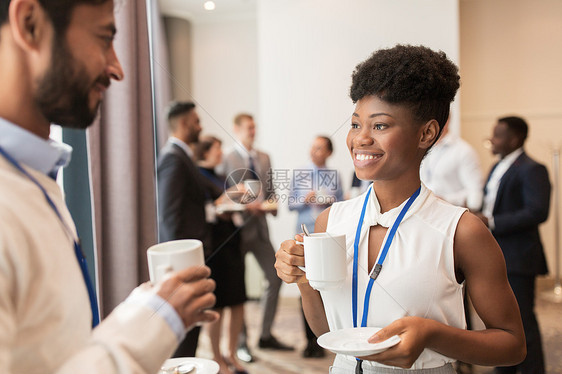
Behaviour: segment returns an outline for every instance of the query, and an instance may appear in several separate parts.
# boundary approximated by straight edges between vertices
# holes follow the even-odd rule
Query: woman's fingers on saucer
[[[400,337],[400,342],[387,350],[375,355],[370,356],[369,359],[388,365],[408,368],[412,366],[422,352],[426,345],[427,337],[431,329],[431,325],[434,321],[418,317],[408,316],[397,320],[379,331],[373,336],[368,339],[369,344],[383,341],[388,339],[395,335]]]
[[[392,336],[397,334],[392,332],[393,328],[384,328],[378,331],[370,337],[369,336],[368,342],[374,344],[374,343],[378,343],[386,340]]]
[[[398,319],[387,326],[381,329],[371,336],[368,340],[369,343],[378,343],[386,340],[390,338],[395,335],[399,335],[405,332],[407,325],[405,322],[405,319]]]

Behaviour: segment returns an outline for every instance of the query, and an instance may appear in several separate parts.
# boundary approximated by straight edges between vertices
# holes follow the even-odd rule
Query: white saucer
[[[333,331],[324,334],[319,337],[317,341],[320,346],[333,352],[339,354],[349,355],[357,357],[366,356],[382,352],[402,341],[399,336],[395,335],[384,341],[372,344],[366,341],[381,328],[375,327],[360,327],[358,328],[350,328]]]
[[[220,204],[216,206],[216,210],[217,214],[227,213],[232,212],[241,212],[245,210],[246,208],[244,204],[236,203],[223,203],[225,204]]]
[[[188,372],[190,374],[217,374],[220,368],[218,363],[212,360],[202,358],[194,357],[181,357],[179,358],[172,358],[165,361],[160,370],[159,373],[166,373],[166,370],[170,370],[180,365],[193,365],[194,369]]]

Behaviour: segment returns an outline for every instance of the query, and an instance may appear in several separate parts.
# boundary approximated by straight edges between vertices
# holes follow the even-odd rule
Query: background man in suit
[[[199,118],[195,110],[195,105],[191,102],[174,102],[169,105],[167,116],[171,136],[161,151],[158,159],[157,178],[158,187],[159,233],[160,242],[181,239],[197,239],[202,241],[206,252],[210,247],[210,232],[206,223],[205,206],[206,197],[205,191],[217,190],[205,188],[207,180],[202,176],[193,160],[193,152],[189,145],[198,141],[201,128]],[[200,329],[196,327],[189,332],[174,354],[175,357],[190,357],[195,356]],[[214,200],[220,197],[220,192],[210,197]]]
[[[271,172],[271,165],[269,157],[266,153],[257,150],[253,147],[255,136],[255,124],[252,116],[243,112],[234,118],[234,133],[237,139],[237,143],[231,151],[226,154],[223,161],[223,172],[227,177],[227,181],[234,183],[249,179],[259,179],[261,183],[261,192],[257,199],[246,206],[245,222],[241,232],[241,249],[244,253],[248,251],[252,252],[263,271],[268,284],[262,298],[262,307],[263,311],[262,328],[258,346],[264,348],[283,350],[292,350],[293,348],[285,345],[278,341],[270,332],[277,308],[279,292],[282,282],[277,276],[274,266],[275,260],[275,251],[270,241],[268,227],[265,213],[261,207],[261,203],[274,195],[274,191]],[[238,353],[239,358],[244,361],[252,361],[251,357],[244,340]]]
[[[518,302],[526,335],[527,357],[522,363],[515,367],[495,368],[499,373],[514,373],[518,370],[524,374],[545,372],[540,332],[534,311],[535,277],[547,273],[547,266],[539,233],[538,225],[547,219],[549,210],[550,192],[550,183],[546,168],[532,159],[524,152],[523,147],[528,131],[527,123],[520,117],[505,117],[498,120],[491,139],[493,153],[500,156],[500,160],[493,168],[488,178],[484,193],[483,211],[479,216],[490,229],[502,249],[506,262],[509,281]]]

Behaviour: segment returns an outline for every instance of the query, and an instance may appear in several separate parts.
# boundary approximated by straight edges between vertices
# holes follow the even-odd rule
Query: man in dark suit
[[[546,221],[549,212],[550,192],[551,188],[546,168],[532,159],[524,152],[523,147],[528,131],[527,123],[520,117],[505,117],[499,119],[493,131],[491,141],[493,153],[500,156],[500,160],[491,171],[485,188],[483,209],[479,216],[490,229],[502,249],[506,263],[509,281],[518,302],[525,331],[527,348],[527,358],[518,366],[496,368],[496,372],[503,373],[541,373],[545,372],[543,353],[540,332],[534,311],[535,277],[547,273],[547,266],[538,228],[539,224]]]
[[[199,171],[193,159],[193,153],[189,145],[198,141],[201,130],[199,118],[195,110],[195,104],[188,102],[174,102],[169,106],[167,116],[171,136],[161,151],[158,160],[157,176],[158,190],[159,236],[160,242],[181,239],[197,239],[202,241],[205,250],[211,249],[209,233],[205,212],[206,190],[217,190],[205,188],[207,181]],[[174,354],[174,357],[191,357],[195,356],[200,329],[198,326],[190,330]],[[217,199],[218,195],[211,198]]]
[[[265,349],[290,350],[294,349],[278,341],[271,333],[271,329],[277,308],[279,292],[282,281],[278,278],[274,267],[275,259],[275,251],[270,241],[269,232],[265,213],[262,203],[271,199],[275,194],[272,177],[270,158],[267,154],[254,148],[255,132],[255,124],[252,116],[243,112],[234,118],[234,131],[237,141],[233,149],[228,152],[223,159],[223,174],[227,176],[227,181],[232,185],[251,179],[261,181],[261,189],[256,200],[247,204],[244,225],[241,231],[241,248],[243,252],[251,251],[254,255],[264,274],[267,281],[267,287],[262,297],[263,319],[258,347]],[[253,360],[245,341],[246,335],[242,334],[242,343],[237,353],[241,360],[248,362]]]

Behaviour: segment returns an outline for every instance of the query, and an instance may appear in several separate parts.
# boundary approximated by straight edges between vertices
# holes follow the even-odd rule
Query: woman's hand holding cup
[[[278,277],[288,284],[295,283],[299,284],[308,283],[305,272],[298,267],[303,267],[305,263],[304,254],[304,248],[302,244],[303,236],[299,234],[300,235],[295,235],[295,240],[287,240],[282,243],[280,249],[276,252],[276,256],[275,269],[276,267]]]
[[[294,240],[290,240],[283,242],[280,249],[277,253],[276,269],[279,277],[287,283],[309,283],[311,287],[317,290],[328,290],[341,287],[346,278],[347,257],[346,250],[346,236],[343,234],[332,234],[325,232],[320,232],[304,236],[300,235],[296,235]]]

